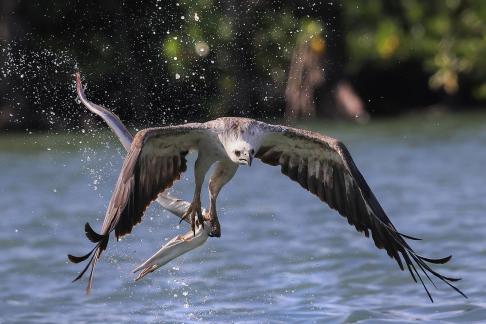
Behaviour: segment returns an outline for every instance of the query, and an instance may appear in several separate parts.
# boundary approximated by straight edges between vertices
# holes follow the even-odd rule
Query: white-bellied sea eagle
[[[240,165],[251,165],[254,158],[272,166],[280,166],[282,173],[337,211],[367,237],[371,236],[377,248],[386,250],[387,254],[394,259],[402,270],[407,268],[415,282],[420,281],[432,301],[431,295],[423,280],[421,272],[434,284],[431,277],[436,277],[465,297],[467,296],[451,283],[460,280],[442,275],[431,268],[430,264],[445,264],[451,257],[432,259],[417,254],[406,241],[418,239],[399,233],[386,214],[353,161],[346,147],[338,140],[315,132],[278,125],[273,125],[247,118],[225,117],[206,122],[145,129],[140,131],[133,137],[118,118],[108,110],[87,100],[82,87],[78,72],[76,76],[78,97],[86,107],[103,118],[115,133],[128,151],[111,198],[100,233],[95,232],[89,224],[85,225],[86,237],[96,245],[89,253],[80,257],[69,255],[69,260],[77,264],[88,259],[88,263],[74,281],[79,280],[91,266],[87,292],[91,289],[95,265],[108,244],[110,235],[113,231],[117,239],[130,233],[135,225],[141,222],[145,210],[152,201],[157,200],[162,206],[190,223],[192,231],[185,235],[174,238],[157,253],[135,270],[143,270],[138,279],[174,258],[204,243],[208,236],[221,237],[221,229],[217,214],[216,200],[222,187],[231,180]],[[191,203],[171,198],[164,193],[186,170],[186,154],[194,151],[198,153],[194,168],[195,180],[194,196]],[[215,167],[209,181],[209,191],[210,205],[207,211],[202,210],[200,197],[205,175],[214,163]]]

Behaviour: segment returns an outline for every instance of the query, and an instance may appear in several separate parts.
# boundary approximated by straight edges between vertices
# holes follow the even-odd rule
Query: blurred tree
[[[366,100],[367,106],[377,113],[398,113],[397,105],[409,107],[429,104],[442,100],[459,105],[486,102],[486,1],[460,0],[435,0],[361,1],[351,0],[310,2],[306,1],[167,0],[135,1],[111,0],[90,2],[78,0],[53,0],[48,2],[37,0],[2,0],[0,4],[0,35],[2,39],[0,57],[0,113],[7,128],[71,128],[81,125],[87,114],[76,106],[71,74],[78,67],[88,82],[88,92],[92,100],[105,104],[134,125],[147,126],[208,119],[223,115],[236,115],[272,119],[283,117],[286,105],[285,93],[293,53],[303,44],[315,55],[306,69],[325,82],[314,82],[306,103],[316,107],[316,116],[326,116],[328,108],[338,105],[360,107],[359,100],[352,90],[353,85]],[[386,108],[379,108],[382,97],[387,97]]]
[[[461,87],[461,80],[475,98],[479,100],[486,100],[486,2],[471,0],[437,0],[427,1],[411,0],[389,1],[382,0],[357,2],[344,1],[346,14],[347,40],[350,56],[348,68],[351,73],[355,73],[368,63],[383,66],[395,65],[401,62],[412,61],[421,62],[422,67],[429,75],[429,86],[435,90],[443,90],[446,95],[452,96],[458,93]]]
[[[306,24],[303,29],[304,33],[302,33],[298,39],[291,58],[287,84],[285,92],[287,102],[285,115],[288,119],[307,118],[315,117],[316,113],[315,100],[315,89],[323,82],[324,76],[322,63],[323,61],[323,54],[325,50],[325,40],[320,36],[322,29],[320,25],[313,21]]]

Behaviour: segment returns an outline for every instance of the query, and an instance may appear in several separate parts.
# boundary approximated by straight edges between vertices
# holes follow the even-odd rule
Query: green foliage
[[[349,71],[356,71],[369,62],[379,65],[396,64],[401,61],[414,60],[422,62],[424,69],[431,74],[429,84],[432,89],[442,89],[449,94],[455,94],[461,86],[461,80],[466,79],[474,85],[473,95],[478,99],[486,100],[486,2],[471,0],[432,0],[428,1],[412,0],[402,0],[393,2],[383,0],[379,1],[344,2],[347,32],[346,40],[350,55]]]
[[[244,115],[256,117],[279,117],[283,114],[285,88],[292,57],[297,45],[307,42],[314,53],[321,55],[326,83],[315,91],[317,104],[325,103],[333,84],[345,75],[354,81],[356,89],[374,77],[376,72],[400,73],[398,67],[417,66],[411,79],[421,81],[422,92],[406,104],[415,105],[424,92],[434,102],[444,93],[464,102],[474,102],[471,97],[486,102],[486,0],[363,0],[311,1],[159,0],[137,1],[108,0],[93,3],[79,0],[67,1],[55,0],[48,3],[33,1],[9,1],[13,6],[6,22],[8,33],[0,31],[0,36],[6,34],[0,58],[8,63],[0,67],[0,89],[11,88],[10,92],[0,99],[0,128],[3,105],[7,101],[15,103],[17,111],[31,111],[31,118],[19,119],[17,127],[51,127],[43,112],[47,106],[58,116],[63,116],[62,110],[74,111],[73,90],[65,87],[76,66],[90,82],[90,95],[94,101],[111,103],[122,117],[143,125],[206,119],[222,115]],[[430,92],[422,83],[428,78]],[[66,125],[78,123],[73,119],[66,121]],[[40,89],[39,84],[51,86]]]
[[[466,80],[473,84],[473,95],[478,99],[486,99],[486,19],[486,2],[470,0],[401,0],[392,2],[386,0],[354,1],[347,0],[335,5],[342,5],[342,14],[344,21],[341,31],[344,35],[349,57],[346,68],[352,74],[370,62],[378,66],[387,67],[404,61],[411,60],[422,62],[423,70],[430,74],[429,86],[433,89],[442,89],[451,95],[457,92],[461,86],[461,80]],[[258,10],[255,22],[250,51],[254,56],[257,72],[267,75],[278,85],[285,83],[285,77],[292,51],[300,38],[320,37],[325,33],[323,22],[316,18],[297,15],[290,7],[282,6],[277,9],[267,6]],[[200,0],[184,3],[186,17],[181,34],[188,38],[185,43],[181,40],[180,46],[185,47],[188,54],[197,41],[209,42],[209,49],[215,48],[220,52],[226,52],[224,45],[235,39],[235,24],[225,11],[210,0]],[[231,77],[223,76],[219,83],[227,86]],[[166,47],[165,55],[169,60],[173,54]],[[195,60],[198,56],[191,55],[184,60]],[[222,60],[223,65],[228,61]],[[201,19],[194,19],[195,15]]]
[[[277,9],[269,4],[239,4],[234,7],[230,6],[231,2],[216,3],[209,0],[198,0],[180,3],[183,13],[180,30],[175,34],[168,35],[162,47],[162,55],[168,64],[171,73],[188,73],[196,66],[204,65],[209,57],[213,68],[219,72],[215,84],[220,92],[227,96],[235,94],[236,89],[240,90],[237,83],[242,78],[240,70],[245,69],[254,73],[256,77],[269,84],[273,92],[283,93],[286,82],[288,68],[292,52],[298,40],[309,40],[314,37],[320,37],[323,31],[322,22],[318,19],[295,14],[291,6],[283,5]],[[227,113],[227,102],[210,99],[210,114],[215,115]],[[191,76],[177,80],[188,83],[192,81]],[[244,64],[241,59],[246,56]]]

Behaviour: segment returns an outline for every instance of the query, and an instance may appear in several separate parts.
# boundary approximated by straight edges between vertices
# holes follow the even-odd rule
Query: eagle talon
[[[213,215],[210,219],[210,230],[208,234],[208,236],[213,237],[221,237],[221,227],[217,216]]]
[[[182,215],[181,220],[186,220],[190,216],[190,220],[191,228],[193,232],[194,236],[196,236],[196,215],[198,221],[202,226],[204,229],[204,219],[202,213],[201,206],[200,202],[194,201],[193,201],[185,213]]]
[[[204,216],[203,216],[200,208],[198,214],[197,212],[198,220],[198,225],[201,225],[204,230]]]

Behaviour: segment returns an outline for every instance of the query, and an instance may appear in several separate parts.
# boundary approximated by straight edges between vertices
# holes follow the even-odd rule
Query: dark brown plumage
[[[281,126],[270,126],[270,134],[266,137],[256,155],[264,163],[275,166],[281,165],[281,172],[336,210],[352,225],[367,237],[371,234],[373,240],[378,248],[386,250],[388,255],[396,260],[400,268],[404,270],[404,263],[415,281],[419,280],[422,284],[431,300],[431,295],[421,277],[419,270],[435,285],[431,279],[429,273],[441,280],[465,297],[463,293],[450,283],[460,279],[443,276],[432,269],[427,263],[440,264],[448,262],[452,256],[436,259],[426,258],[417,254],[403,238],[417,240],[419,239],[399,233],[389,219],[358,169],[345,146],[337,140],[314,132]]]
[[[91,269],[87,289],[87,293],[91,289],[95,265],[101,254],[107,246],[110,233],[114,231],[117,239],[131,232],[132,228],[141,221],[144,212],[148,205],[157,198],[158,194],[171,187],[174,181],[180,178],[180,174],[187,169],[185,157],[189,151],[195,147],[202,134],[204,127],[200,124],[187,124],[180,126],[146,129],[138,133],[134,138],[128,154],[125,160],[107,210],[102,228],[101,234],[96,233],[87,222],[85,226],[85,232],[88,239],[97,245],[92,251],[81,257],[69,255],[70,261],[77,263],[81,262],[92,256],[86,267],[74,281],[80,279],[91,265]]]

